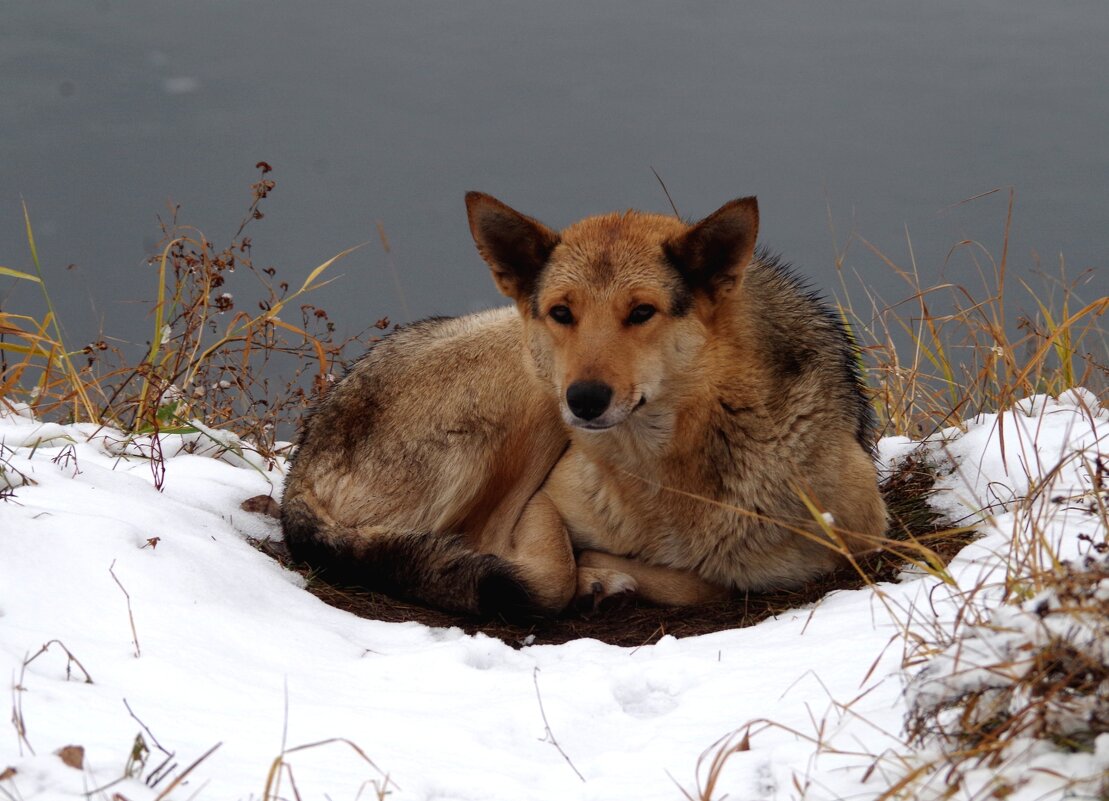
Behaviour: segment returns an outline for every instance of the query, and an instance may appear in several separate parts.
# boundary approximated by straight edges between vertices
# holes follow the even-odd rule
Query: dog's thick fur
[[[773,258],[754,251],[759,215],[754,197],[733,201],[693,226],[671,217],[635,212],[592,217],[556,232],[484,194],[468,194],[470,229],[500,291],[515,302],[515,308],[412,324],[381,341],[326,396],[305,423],[285,491],[281,520],[292,555],[324,568],[331,579],[354,582],[458,612],[556,614],[577,597],[601,598],[631,591],[661,604],[684,605],[719,599],[731,591],[792,587],[843,564],[843,549],[857,550],[885,531],[886,515],[871,457],[875,422],[862,392],[855,347],[840,320]]]

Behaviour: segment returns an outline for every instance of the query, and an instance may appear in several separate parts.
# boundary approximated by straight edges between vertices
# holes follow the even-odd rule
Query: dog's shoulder
[[[748,308],[756,311],[754,326],[764,347],[766,363],[775,380],[785,385],[795,381],[818,381],[830,409],[837,409],[852,423],[857,441],[868,450],[873,447],[877,425],[873,410],[866,397],[860,352],[844,314],[832,304],[790,265],[771,252],[760,248],[744,279],[744,290],[750,299]]]

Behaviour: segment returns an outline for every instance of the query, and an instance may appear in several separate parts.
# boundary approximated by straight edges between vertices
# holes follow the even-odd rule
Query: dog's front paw
[[[580,611],[595,612],[603,608],[618,606],[638,592],[638,584],[632,576],[618,570],[603,568],[580,567],[578,571],[578,585],[575,605]]]

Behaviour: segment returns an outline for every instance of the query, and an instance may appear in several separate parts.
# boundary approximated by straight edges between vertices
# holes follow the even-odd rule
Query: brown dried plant
[[[150,435],[155,444],[159,434],[197,432],[195,420],[207,427],[231,430],[271,459],[281,438],[289,436],[300,413],[331,383],[345,361],[361,353],[371,336],[367,331],[341,338],[325,309],[307,301],[306,295],[327,283],[323,274],[349,250],[315,267],[297,287],[278,277],[276,267],[255,265],[249,227],[264,216],[260,206],[275,188],[268,163],[258,162],[259,179],[251,185],[251,202],[230,243],[218,248],[201,231],[178,222],[179,208],[161,221],[162,243],[146,265],[154,274],[150,341],[140,350],[112,344],[107,336],[77,349],[67,350],[43,281],[29,216],[26,221],[35,274],[4,268],[5,274],[42,285],[48,311],[44,318],[0,312],[0,398],[25,402],[40,418],[108,424],[130,434]],[[254,297],[231,291],[233,285],[253,287]]]

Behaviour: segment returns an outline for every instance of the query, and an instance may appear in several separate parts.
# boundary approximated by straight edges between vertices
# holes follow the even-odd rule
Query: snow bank
[[[13,725],[0,738],[0,799],[111,798],[233,799],[262,797],[270,767],[284,749],[325,740],[329,744],[286,754],[303,798],[373,798],[386,789],[390,799],[667,799],[697,793],[697,759],[720,738],[751,724],[749,747],[732,754],[718,774],[715,795],[743,799],[875,798],[902,775],[913,759],[901,733],[907,709],[903,660],[911,645],[948,629],[966,600],[961,590],[1000,579],[1029,513],[1016,501],[1050,471],[1057,496],[1082,499],[1094,490],[1086,467],[1109,435],[1109,417],[1079,391],[1056,401],[1040,397],[1003,416],[984,416],[925,445],[950,470],[940,502],[962,517],[984,508],[983,536],[949,566],[955,587],[928,576],[909,576],[899,584],[833,594],[814,607],[796,610],[753,627],[627,650],[589,640],[517,650],[481,635],[359,619],[325,605],[302,589],[302,581],[253,548],[247,539],[280,535],[275,520],[240,510],[246,497],[280,492],[282,465],[267,465],[243,444],[220,433],[161,437],[165,471],[157,491],[148,442],[87,425],[59,426],[8,413],[0,418],[0,580],[0,673],[11,688]],[[1099,520],[1075,503],[1049,503],[1033,512],[1046,539],[1064,555],[1078,556],[1106,535]],[[1109,768],[1109,745],[1098,740],[1096,754],[1050,753],[1046,762],[1070,779]],[[1060,793],[1064,781],[1045,772],[1015,786],[1012,800]],[[54,751],[82,745],[81,768],[69,767]],[[891,458],[918,445],[889,440],[881,452]],[[151,753],[128,763],[138,734]],[[1001,594],[988,588],[978,594],[989,609]],[[218,743],[217,749],[181,778],[191,764]],[[294,797],[285,773],[279,795]]]

